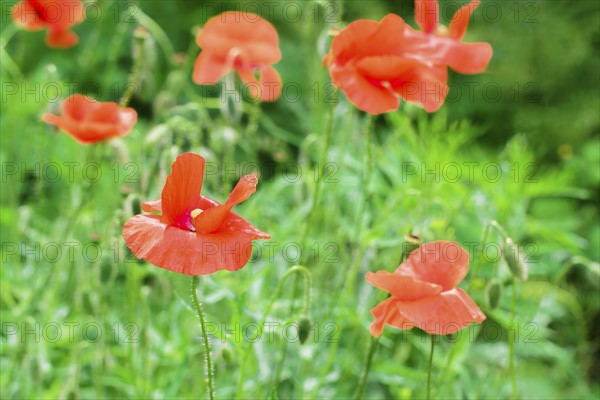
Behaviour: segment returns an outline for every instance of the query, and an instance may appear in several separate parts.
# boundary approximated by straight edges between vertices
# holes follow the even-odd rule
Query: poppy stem
[[[142,63],[145,56],[145,45],[146,37],[143,35],[136,35],[133,40],[138,42],[136,47],[139,49],[137,53],[134,58],[134,64],[130,76],[129,81],[126,85],[125,92],[122,98],[119,103],[122,108],[127,107],[133,95],[138,91],[139,87],[138,81],[141,70]]]
[[[362,399],[366,383],[374,355],[378,347],[379,339],[372,336],[370,342],[366,359],[362,373],[355,393],[353,398],[357,400]]]
[[[203,338],[205,358],[205,371],[207,379],[208,391],[208,397],[210,400],[214,400],[215,396],[214,381],[214,375],[211,354],[210,344],[206,330],[206,324],[202,306],[198,301],[197,292],[197,288],[199,277],[197,276],[193,276],[191,289],[192,293],[192,298],[199,318]]]
[[[511,276],[512,293],[511,296],[511,306],[510,323],[508,343],[509,347],[509,369],[511,377],[511,399],[517,399],[517,383],[515,367],[515,362],[514,358],[515,354],[515,342],[516,340],[514,322],[515,317],[516,297],[516,282],[514,276]]]
[[[357,274],[366,251],[365,247],[361,238],[364,226],[363,219],[370,194],[368,189],[371,178],[373,165],[372,154],[373,130],[375,117],[369,113],[365,126],[364,135],[366,142],[366,147],[365,168],[362,178],[361,185],[364,189],[360,201],[356,223],[354,236],[358,249],[354,257],[354,262],[350,267],[345,279],[343,289],[339,298],[339,302],[334,303],[343,310],[350,295],[354,287]],[[336,358],[339,341],[334,341],[331,345],[321,374],[313,392],[316,395],[324,379]],[[334,310],[330,309],[329,313],[330,319],[333,315]],[[340,322],[340,331],[345,327]]]
[[[156,41],[161,48],[166,59],[170,66],[175,66],[175,51],[170,41],[168,36],[158,23],[157,23],[150,17],[146,14],[138,7],[136,11],[136,16],[140,25],[147,29],[152,35],[156,40]]]
[[[507,232],[504,229],[497,221],[493,220],[489,220],[486,224],[481,238],[478,257],[476,262],[473,268],[470,279],[465,290],[468,292],[475,281],[478,272],[481,266],[482,261],[484,257],[484,249],[488,239],[489,233],[493,227],[503,238],[504,241],[508,236]]]
[[[430,335],[431,339],[431,342],[430,353],[428,370],[427,383],[427,397],[426,395],[427,400],[431,400],[431,378],[433,366],[433,360],[435,345],[435,337],[434,335]]]
[[[279,281],[279,282],[263,314],[260,324],[260,332],[264,331],[264,327],[267,318],[271,311],[273,305],[279,296],[284,284],[289,277],[295,273],[303,274],[305,288],[304,303],[302,313],[303,316],[308,315],[310,307],[310,289],[312,286],[312,279],[310,271],[302,265],[295,265],[288,270]],[[237,393],[236,398],[240,398],[243,393],[243,386],[247,359],[246,356],[247,352],[244,350],[240,367],[240,374],[238,382]]]
[[[326,117],[326,126],[324,134],[325,140],[319,163],[316,167],[320,169],[317,179],[310,210],[307,217],[300,243],[300,248],[302,252],[302,262],[306,264],[308,251],[305,251],[306,244],[310,227],[313,225],[313,219],[320,200],[320,195],[324,178],[329,151],[332,142],[334,113],[337,102],[337,90]]]

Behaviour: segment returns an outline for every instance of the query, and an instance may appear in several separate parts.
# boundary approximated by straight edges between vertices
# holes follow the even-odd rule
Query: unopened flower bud
[[[502,250],[502,254],[511,272],[517,279],[522,280],[526,280],[528,276],[528,269],[527,265],[523,259],[521,252],[521,250],[517,244],[513,242],[511,238],[507,238],[505,242]]]
[[[503,287],[502,283],[497,279],[493,279],[488,282],[485,288],[485,301],[488,308],[493,309],[497,308],[500,302],[502,295],[503,291]]]
[[[310,333],[311,329],[311,321],[307,316],[303,316],[297,321],[298,323],[298,332],[299,340],[301,344],[305,343]]]

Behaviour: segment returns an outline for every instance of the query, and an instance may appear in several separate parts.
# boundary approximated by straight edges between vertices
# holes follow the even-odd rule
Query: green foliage
[[[393,270],[406,255],[409,233],[426,240],[456,240],[472,253],[471,271],[463,284],[488,318],[483,324],[441,339],[436,351],[433,377],[435,398],[508,398],[511,392],[507,358],[509,330],[515,331],[519,398],[595,398],[600,394],[598,352],[600,227],[598,223],[600,144],[598,137],[598,3],[538,1],[500,5],[504,16],[494,23],[474,19],[467,39],[491,41],[495,54],[490,70],[481,76],[451,77],[463,90],[469,82],[500,84],[504,94],[499,102],[490,102],[477,89],[472,102],[464,94],[432,116],[409,104],[374,121],[374,178],[363,183],[365,116],[332,89],[320,61],[328,46],[327,30],[342,24],[327,20],[330,2],[298,2],[303,16],[294,23],[277,14],[273,20],[280,35],[283,58],[277,66],[285,82],[297,84],[302,94],[298,100],[254,105],[246,99],[223,107],[217,88],[200,88],[191,82],[191,70],[198,51],[191,33],[213,15],[189,2],[140,1],[138,6],[162,28],[183,62],[174,63],[158,32],[152,32],[141,90],[131,101],[141,117],[131,135],[115,142],[83,147],[39,119],[68,94],[23,95],[23,87],[74,86],[104,101],[116,101],[123,95],[132,65],[132,32],[139,24],[126,21],[128,10],[115,1],[97,1],[104,13],[97,21],[75,27],[83,42],[68,51],[46,49],[42,33],[16,32],[6,47],[18,70],[2,59],[2,150],[0,303],[1,307],[0,390],[1,398],[196,398],[205,393],[201,334],[190,298],[189,279],[138,260],[128,251],[120,232],[125,221],[139,211],[139,202],[158,198],[174,157],[187,150],[201,154],[217,169],[206,176],[203,194],[223,202],[238,177],[256,168],[261,175],[257,193],[235,211],[272,236],[271,248],[257,242],[251,262],[241,270],[200,277],[199,295],[209,322],[218,399],[235,397],[242,363],[246,362],[243,398],[266,398],[275,388],[281,398],[347,398],[353,395],[370,339],[370,310],[384,295],[364,282],[366,271]],[[417,398],[424,397],[429,340],[422,332],[385,329],[366,385],[365,398]],[[301,259],[295,253],[304,231],[318,178],[323,178],[322,194],[307,234],[304,263],[312,275],[310,316],[289,312],[303,300],[290,278],[265,316],[271,297],[282,276]],[[499,222],[521,249],[529,271],[528,281],[511,284],[510,270],[500,251],[505,239],[493,231],[482,244],[482,232],[491,219]],[[343,23],[359,18],[379,18],[394,10],[413,23],[410,2],[348,1],[344,3]],[[263,319],[280,325],[300,321],[304,343],[293,339],[296,331],[276,329],[254,342],[256,325]],[[364,235],[355,238],[358,199],[365,190],[370,193]],[[319,164],[325,147],[324,131],[329,110],[333,110],[333,135],[325,166]],[[490,280],[501,287],[497,308],[486,306],[485,289]],[[357,261],[359,266],[346,304],[339,302],[350,268]],[[219,11],[244,7],[245,2],[225,1]],[[511,324],[511,294],[518,296],[515,319]],[[285,362],[280,366],[281,346],[287,346]],[[14,84],[20,91],[15,95],[5,90]],[[511,97],[514,82],[519,98]]]

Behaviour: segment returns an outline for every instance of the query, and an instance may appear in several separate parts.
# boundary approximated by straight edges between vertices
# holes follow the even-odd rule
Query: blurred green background
[[[223,202],[238,177],[256,168],[262,177],[256,195],[235,210],[274,238],[266,244],[257,243],[252,261],[237,273],[222,272],[201,278],[201,300],[214,328],[212,339],[218,397],[347,398],[353,395],[369,343],[370,309],[385,297],[363,281],[366,271],[393,270],[406,254],[407,235],[413,233],[426,241],[456,240],[471,251],[473,263],[481,268],[473,279],[473,266],[463,285],[488,317],[484,324],[464,330],[464,335],[442,339],[434,360],[434,397],[439,398],[510,398],[508,330],[517,325],[515,345],[518,398],[598,398],[600,394],[600,231],[598,206],[600,181],[599,100],[600,7],[598,1],[483,1],[473,16],[466,41],[490,41],[495,53],[486,74],[468,76],[450,74],[451,90],[447,103],[433,116],[407,104],[375,120],[373,180],[363,182],[365,116],[332,90],[321,61],[329,46],[328,31],[360,18],[377,19],[393,11],[414,25],[412,1],[119,1],[86,2],[89,20],[75,27],[81,43],[69,50],[47,49],[43,32],[24,32],[9,22],[13,1],[2,1],[1,108],[1,304],[0,398],[201,398],[205,390],[200,330],[190,304],[189,279],[133,259],[121,236],[122,223],[139,211],[139,202],[158,198],[174,157],[185,151],[200,152],[215,169],[206,177],[203,194]],[[199,50],[193,38],[208,18],[229,9],[260,13],[277,27],[283,56],[276,66],[287,88],[278,102],[256,106],[247,100],[221,102],[220,87],[199,87],[191,82],[191,69]],[[57,101],[76,91],[106,101],[119,101],[142,45],[140,86],[131,103],[141,118],[131,134],[119,141],[85,147],[40,121],[41,113],[58,110]],[[321,196],[307,233],[306,266],[312,273],[311,308],[312,336],[302,346],[280,330],[254,341],[251,326],[260,322],[281,276],[301,258],[295,253],[305,229],[320,171],[325,174]],[[419,332],[385,329],[366,385],[365,398],[424,398],[429,344]],[[528,261],[529,280],[513,285],[505,262],[495,252],[502,238],[494,231],[481,243],[485,225],[496,219],[522,248]],[[302,294],[289,279],[266,319],[281,326],[297,317],[290,309],[295,293],[298,307]],[[505,285],[500,305],[492,310],[484,300],[485,286],[493,278]],[[365,189],[370,193],[363,234],[355,237],[358,200]],[[321,162],[327,114],[334,109],[333,134],[324,167]],[[442,19],[446,24],[459,3],[442,0]],[[140,25],[151,35],[141,46],[132,36]],[[243,385],[238,388],[242,359],[247,361]],[[510,321],[513,290],[517,298],[515,319]],[[459,179],[445,167],[456,165],[462,173]]]

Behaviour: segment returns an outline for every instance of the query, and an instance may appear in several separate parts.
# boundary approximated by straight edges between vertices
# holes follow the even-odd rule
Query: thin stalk
[[[327,115],[325,133],[324,131],[325,140],[319,163],[316,168],[319,168],[319,175],[317,179],[310,210],[307,217],[300,243],[300,248],[302,252],[302,263],[306,263],[306,258],[308,253],[305,249],[310,228],[320,199],[320,195],[322,188],[323,178],[325,171],[325,167],[332,141],[333,131],[333,124],[335,107],[337,103],[337,91],[336,96],[332,102]]]
[[[261,319],[259,331],[263,332],[266,320],[271,311],[273,305],[279,296],[285,282],[289,277],[295,273],[303,274],[305,288],[304,297],[304,303],[302,312],[303,316],[308,314],[310,307],[310,289],[312,285],[312,280],[310,271],[302,265],[296,265],[289,269],[280,280],[265,310]],[[240,373],[237,388],[237,393],[236,398],[240,398],[243,393],[243,386],[247,361],[247,351],[244,349],[240,366]]]
[[[427,383],[427,397],[426,395],[427,400],[431,400],[431,378],[433,366],[433,360],[435,345],[435,337],[434,335],[430,335],[431,339],[431,344],[429,362],[428,370]]]
[[[127,84],[125,92],[119,104],[122,107],[127,107],[133,95],[138,88],[139,77],[144,56],[145,48],[145,39],[141,38],[136,38],[133,40],[140,40],[139,47],[139,52],[135,58],[134,63],[130,77],[129,83]]]
[[[359,381],[356,391],[353,398],[356,400],[362,399],[366,383],[370,369],[372,364],[372,360],[377,349],[378,348],[379,340],[378,338],[372,337],[370,342],[366,359]]]
[[[152,34],[159,46],[162,50],[165,57],[169,65],[173,67],[175,64],[175,51],[170,41],[168,36],[158,23],[157,23],[145,13],[139,9],[138,9],[136,14],[139,24],[145,28]]]
[[[517,382],[514,356],[515,358],[515,329],[514,325],[516,302],[516,289],[514,276],[511,276],[512,293],[511,298],[511,307],[509,335],[509,370],[511,377],[511,396],[512,400],[517,399]]]
[[[202,307],[198,300],[197,293],[197,287],[199,279],[198,276],[193,276],[191,288],[193,302],[197,311],[198,317],[200,323],[203,339],[205,358],[205,371],[207,379],[207,384],[208,396],[210,400],[214,400],[215,396],[214,379],[213,365],[212,361],[210,345],[207,334],[205,318]]]
[[[362,180],[363,194],[359,207],[357,219],[355,227],[355,239],[358,245],[358,250],[353,263],[346,275],[343,291],[336,304],[343,311],[348,298],[353,288],[358,270],[365,251],[361,238],[364,225],[363,223],[364,215],[370,194],[368,188],[372,173],[372,146],[373,136],[372,132],[374,124],[374,117],[369,114],[367,118],[365,129],[366,150],[365,167]],[[331,367],[336,358],[336,352],[339,345],[339,341],[334,341],[329,349],[328,356],[321,374],[313,392],[314,397],[319,389],[327,372]],[[330,310],[329,315],[334,311]],[[340,330],[344,327],[340,325]],[[342,317],[341,321],[345,320]]]

